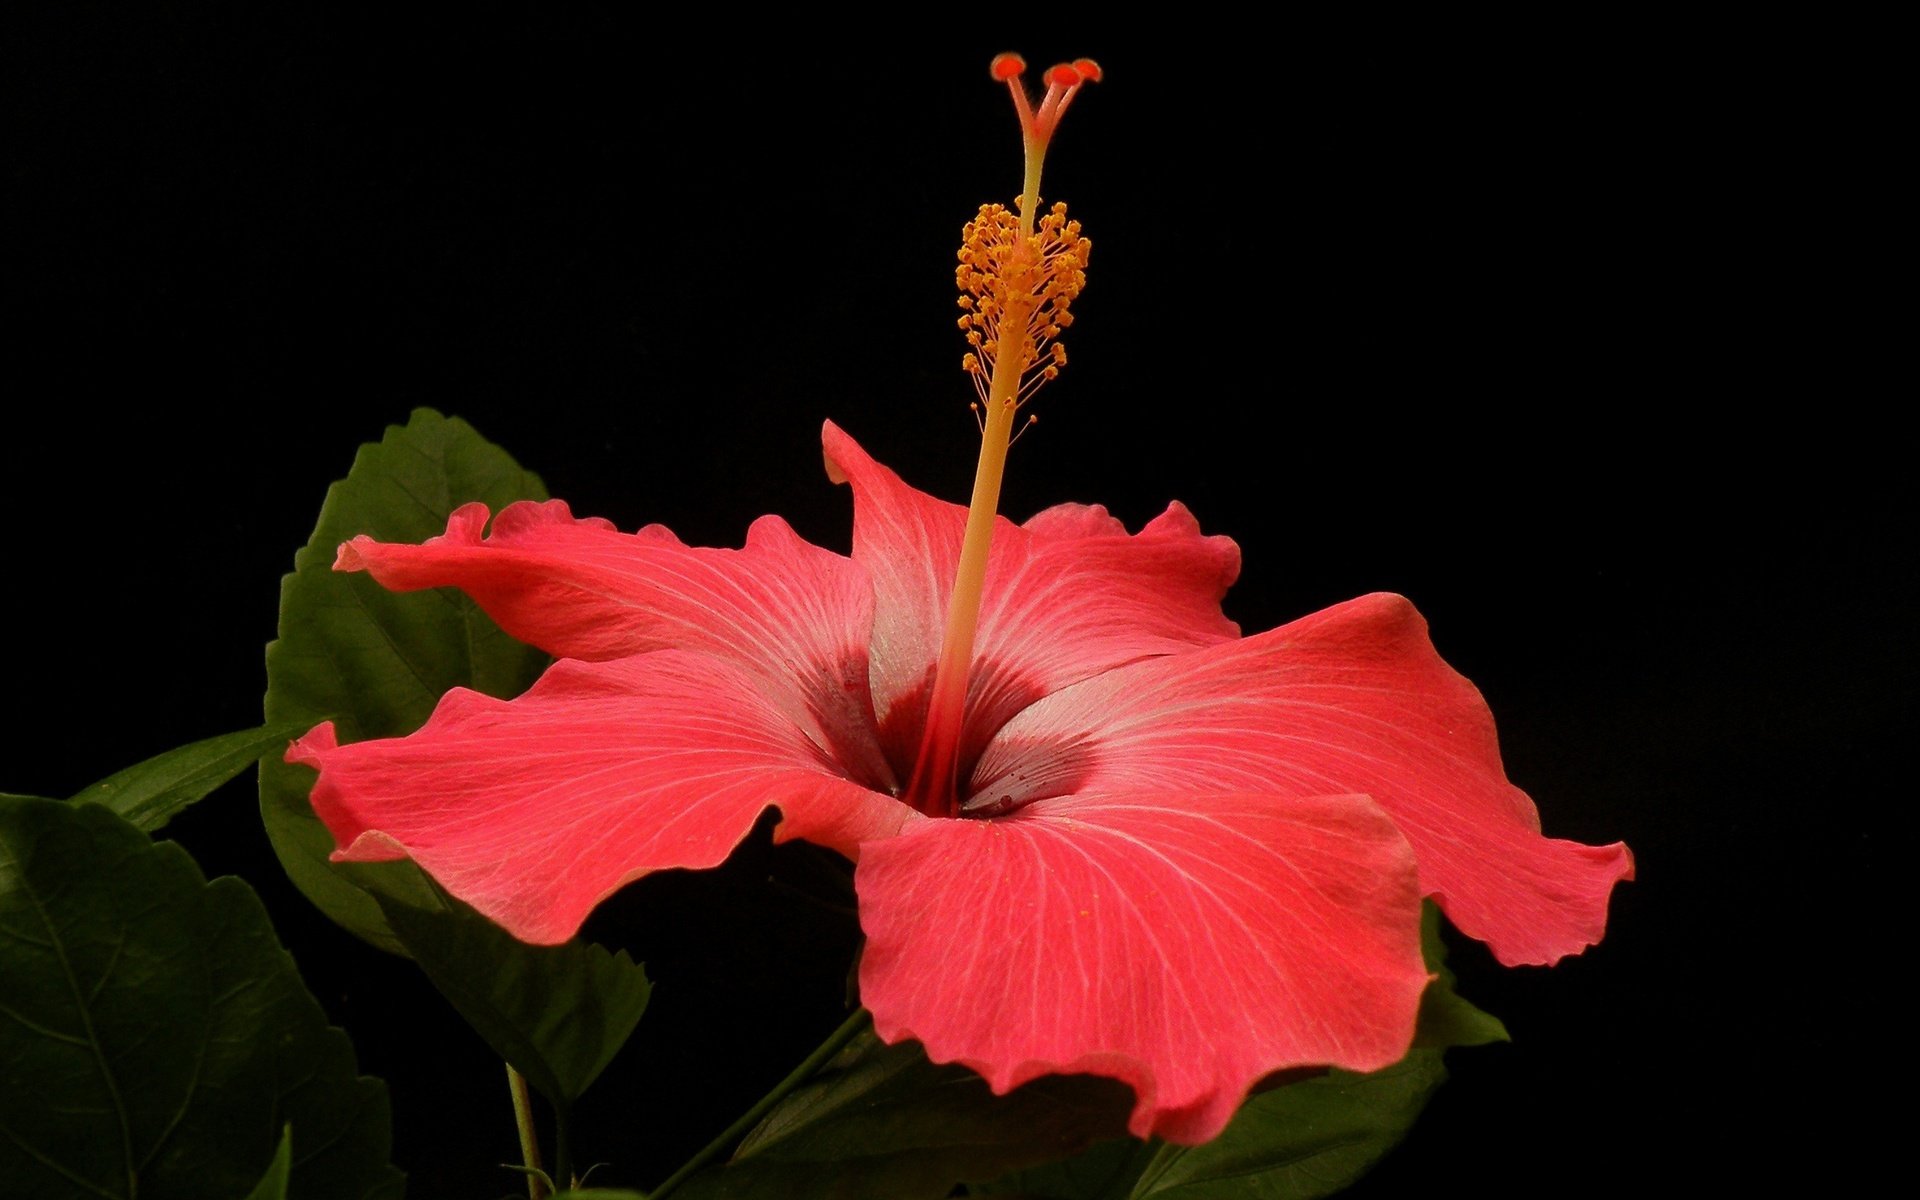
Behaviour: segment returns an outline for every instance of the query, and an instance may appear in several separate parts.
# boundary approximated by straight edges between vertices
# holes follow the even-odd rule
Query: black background
[[[467,418],[584,512],[724,546],[771,510],[823,545],[846,547],[847,497],[821,474],[817,429],[831,417],[917,485],[963,499],[975,447],[950,280],[959,226],[976,205],[1018,190],[1017,126],[984,66],[994,51],[1102,59],[1110,77],[1075,102],[1046,173],[1096,243],[1067,368],[1013,459],[1004,509],[1017,518],[1058,500],[1100,501],[1135,526],[1178,497],[1246,556],[1228,611],[1251,632],[1370,589],[1404,591],[1426,612],[1441,651],[1483,689],[1501,725],[1510,774],[1538,799],[1549,834],[1634,846],[1642,878],[1618,891],[1605,944],[1552,970],[1504,970],[1471,943],[1456,952],[1464,993],[1507,1020],[1514,1044],[1450,1055],[1455,1078],[1362,1192],[1398,1196],[1439,1178],[1482,1195],[1585,1194],[1669,1179],[1839,1182],[1874,1155],[1886,1125],[1861,1090],[1907,1042],[1882,965],[1906,957],[1891,886],[1913,790],[1892,769],[1908,749],[1913,563],[1908,454],[1871,405],[1909,401],[1868,369],[1893,320],[1862,289],[1879,276],[1877,149],[1857,124],[1879,82],[1823,34],[1657,28],[1291,29],[1268,45],[1203,26],[984,35],[962,14],[937,39],[869,26],[675,37],[604,10],[371,19],[183,4],[139,9],[47,5],[7,48],[6,425],[1,437],[14,669],[0,788],[58,796],[172,745],[256,723],[280,577],[356,447],[421,404]],[[586,1101],[585,1155],[612,1160],[597,1182],[650,1186],[832,1028],[851,944],[843,923],[759,887],[790,864],[757,848],[727,872],[646,881],[620,900],[658,990],[636,1042]],[[498,1066],[413,971],[332,929],[279,874],[242,780],[172,827],[207,868],[253,882],[315,992],[393,1091],[398,1157],[422,1197],[504,1194],[514,1138]]]

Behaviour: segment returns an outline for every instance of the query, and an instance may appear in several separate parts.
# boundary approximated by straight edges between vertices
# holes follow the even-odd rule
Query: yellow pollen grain
[[[1023,404],[1042,382],[1056,378],[1067,357],[1058,339],[1073,320],[1068,307],[1084,288],[1091,244],[1081,233],[1081,222],[1068,220],[1066,204],[1057,202],[1037,223],[1033,235],[1023,235],[1017,210],[1000,204],[983,205],[964,229],[955,277],[963,316],[956,323],[976,352],[963,358],[963,369],[972,375],[981,400],[986,401],[993,376],[1004,365],[1020,381],[1011,393]]]

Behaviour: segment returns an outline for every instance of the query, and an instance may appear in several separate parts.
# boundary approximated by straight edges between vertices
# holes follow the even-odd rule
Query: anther
[[[959,253],[965,264],[956,272],[963,315],[955,323],[978,356],[962,361],[984,401],[993,381],[1003,370],[1011,377],[1005,402],[1022,405],[1041,383],[1056,378],[1067,357],[1058,339],[1072,319],[1069,307],[1085,285],[1091,242],[1080,234],[1080,222],[1069,220],[1065,204],[1055,203],[1029,232],[1012,210],[1000,205],[985,205],[965,228],[967,241]]]

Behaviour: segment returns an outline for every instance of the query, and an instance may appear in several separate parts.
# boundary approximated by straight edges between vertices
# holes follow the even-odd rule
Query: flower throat
[[[973,650],[1003,474],[1017,414],[1043,383],[1057,377],[1067,358],[1059,336],[1072,320],[1069,305],[1084,287],[1090,244],[1060,202],[1040,217],[1040,180],[1046,149],[1062,115],[1082,85],[1101,79],[1100,67],[1089,58],[1054,66],[1043,75],[1048,88],[1036,110],[1021,80],[1027,64],[1016,54],[1001,54],[991,64],[992,77],[1008,85],[1023,131],[1024,175],[1016,213],[999,204],[984,205],[964,229],[956,277],[962,314],[958,322],[970,348],[961,362],[978,392],[982,442],[955,581],[920,748],[903,800],[929,816],[958,816],[957,773]]]

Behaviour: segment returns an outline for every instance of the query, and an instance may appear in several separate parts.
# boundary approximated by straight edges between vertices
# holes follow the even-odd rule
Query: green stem
[[[578,1185],[573,1176],[571,1138],[571,1121],[570,1106],[555,1104],[554,1168],[552,1175],[556,1188],[565,1191]]]
[[[531,1100],[526,1080],[510,1063],[506,1068],[524,1164],[529,1170],[527,1182],[530,1200],[546,1200],[547,1192],[540,1178],[541,1163],[536,1131],[534,1127]]]
[[[1101,1200],[1125,1200],[1156,1181],[1185,1153],[1187,1148],[1153,1140],[1148,1140],[1137,1145],[1134,1152],[1114,1183],[1112,1191],[1105,1194]]]
[[[648,1200],[662,1200],[693,1174],[718,1157],[741,1138],[784,1098],[813,1075],[851,1041],[870,1025],[870,1017],[864,1009],[859,1009],[850,1017],[785,1078],[743,1115],[648,1195]]]

